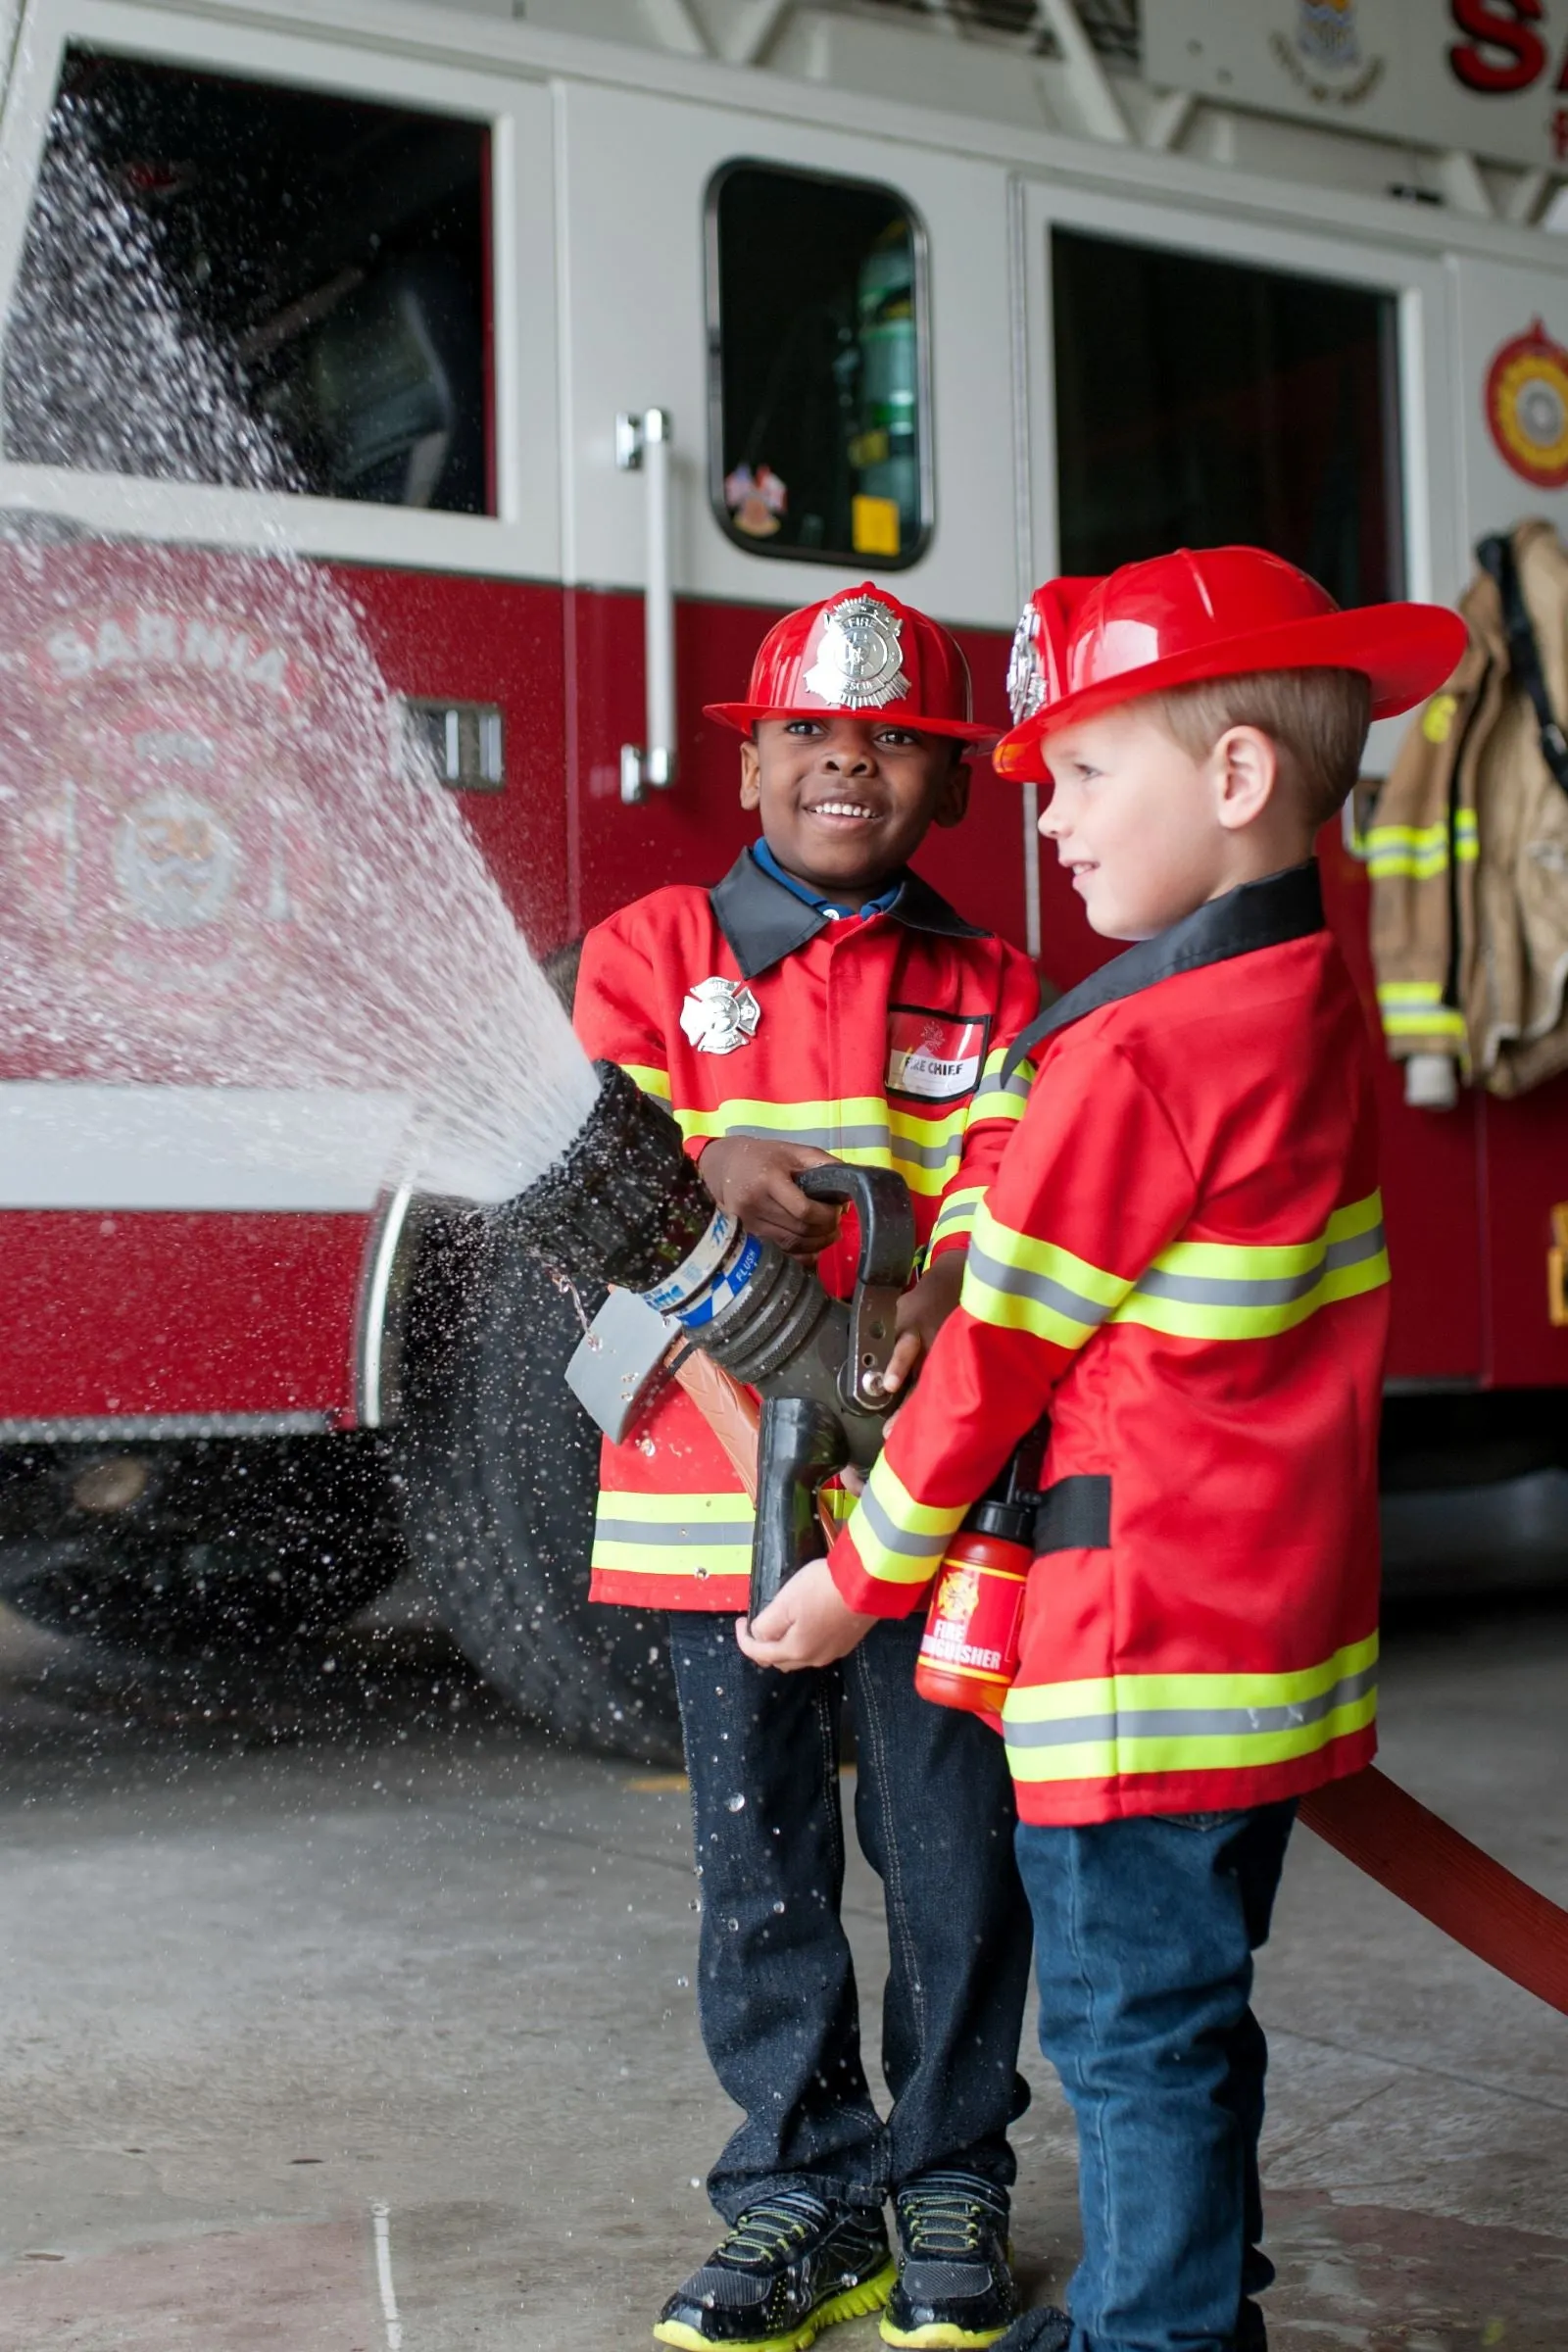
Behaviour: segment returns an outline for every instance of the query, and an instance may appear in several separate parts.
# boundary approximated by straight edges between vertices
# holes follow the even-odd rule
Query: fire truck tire
[[[384,1592],[407,1564],[387,1462],[377,1441],[326,1437],[270,1442],[218,1440],[122,1449],[63,1448],[39,1461],[29,1479],[28,1536],[10,1548],[3,1583],[5,1600],[37,1623],[130,1655],[161,1661],[261,1664],[329,1633]],[[87,1479],[118,1475],[145,1478],[144,1494],[114,1516],[89,1511],[73,1500]]]
[[[564,1384],[564,1368],[583,1329],[575,1304],[532,1259],[487,1250],[474,1229],[455,1224],[426,1234],[410,1299],[405,1369],[403,1504],[409,1548],[444,1626],[482,1675],[521,1711],[572,1745],[656,1763],[679,1763],[681,1738],[662,1616],[588,1605],[587,1592],[599,1451],[598,1433]]]

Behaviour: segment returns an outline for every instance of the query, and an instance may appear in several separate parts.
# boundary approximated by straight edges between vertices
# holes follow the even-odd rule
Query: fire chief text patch
[[[990,1015],[967,1015],[909,1005],[894,1005],[889,1007],[889,1054],[886,1076],[887,1092],[937,1103],[962,1099],[976,1088],[980,1078],[990,1025]]]

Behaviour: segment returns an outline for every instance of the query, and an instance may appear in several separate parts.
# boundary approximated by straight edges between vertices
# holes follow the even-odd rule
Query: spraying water
[[[53,1129],[70,1113],[78,1180],[115,1192],[115,1156],[170,1103],[184,1103],[178,1149],[248,1163],[247,1181],[281,1204],[318,1196],[339,1162],[357,1177],[487,1202],[512,1197],[559,1155],[594,1103],[595,1077],[430,757],[380,674],[351,601],[322,571],[266,543],[244,556],[120,544],[15,518],[0,533],[0,858],[10,881],[0,901],[0,1037],[10,1077],[49,1083]],[[9,329],[4,389],[7,454],[38,463],[279,491],[299,486],[285,440],[247,407],[236,368],[183,315],[145,217],[120,193],[94,155],[89,110],[67,94],[58,107]],[[3,1091],[18,1118],[46,1099],[24,1083]]]

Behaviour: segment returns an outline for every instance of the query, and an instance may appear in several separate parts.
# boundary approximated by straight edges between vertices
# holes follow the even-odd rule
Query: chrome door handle
[[[667,788],[675,781],[677,763],[675,708],[674,591],[671,564],[671,418],[669,411],[655,406],[640,414],[622,413],[616,418],[615,457],[620,470],[644,472],[646,486],[645,626],[645,743],[620,747],[620,789],[623,803],[641,803],[649,787]]]

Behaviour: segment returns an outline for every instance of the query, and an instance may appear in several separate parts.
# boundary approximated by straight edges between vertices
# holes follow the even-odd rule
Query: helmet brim
[[[740,702],[704,705],[704,715],[748,735],[760,720],[843,717],[906,726],[911,731],[957,740],[976,748],[993,745],[1004,730],[973,720],[928,717],[894,710],[860,709],[857,710],[814,703],[807,706],[782,707]]]
[[[1044,708],[1004,736],[992,755],[997,774],[1015,780],[1043,781],[1047,775],[1040,746],[1068,725],[1135,700],[1185,685],[1261,671],[1335,667],[1359,671],[1370,680],[1373,720],[1399,715],[1427,698],[1449,678],[1465,650],[1468,632],[1461,615],[1442,606],[1399,603],[1348,610],[1282,623],[1192,649],[1102,678]]]

